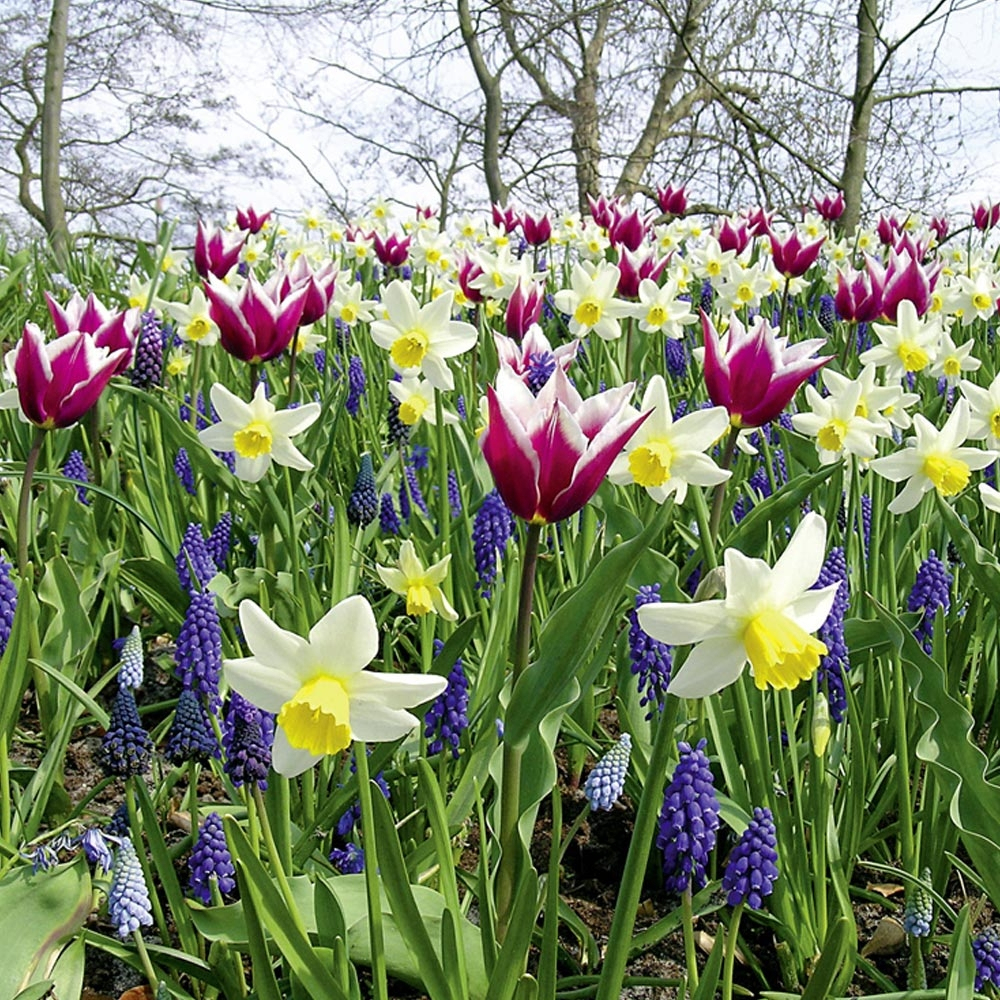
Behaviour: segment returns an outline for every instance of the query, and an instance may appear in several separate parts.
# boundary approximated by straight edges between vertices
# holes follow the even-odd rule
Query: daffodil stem
[[[381,898],[378,870],[371,786],[367,757],[367,745],[355,740],[353,747],[362,817],[361,829],[364,854],[364,872],[368,909],[370,940],[372,987],[374,1000],[388,1000],[387,978],[384,949]]]
[[[191,367],[190,394],[190,401],[188,417],[190,426],[197,432],[198,409],[197,402],[201,377],[202,359],[202,348],[196,343],[193,349],[193,358]]]
[[[520,799],[520,779],[522,752],[512,741],[504,741],[500,809],[500,834],[501,856],[497,876],[497,936],[502,943],[506,935],[513,906],[518,872],[522,853],[517,842]],[[530,653],[533,594],[542,524],[527,524],[523,558],[513,656],[511,692],[515,689],[519,679],[527,667]]]
[[[898,845],[903,871],[914,874],[914,865],[913,806],[911,796],[909,754],[907,731],[907,714],[906,691],[901,658],[897,654],[893,659],[893,708],[895,716],[897,795],[898,801],[897,806],[899,835]]]
[[[31,496],[33,481],[46,431],[39,428],[35,432],[26,460],[19,499],[17,521],[17,544],[19,576],[26,577],[28,562],[28,541],[32,534],[30,530]]]
[[[722,994],[723,1000],[732,1000],[733,990],[733,973],[737,948],[739,927],[745,903],[741,901],[735,908],[732,915],[726,937]]]
[[[673,749],[675,724],[681,701],[668,695],[666,707],[657,724],[655,739],[651,753],[621,882],[621,889],[616,903],[596,1000],[619,1000],[642,889],[643,879],[660,808],[663,800],[663,784],[669,758]]]
[[[451,516],[448,492],[448,450],[447,429],[445,424],[442,397],[440,391],[435,391],[434,395],[437,447],[437,471],[438,475],[440,532],[442,547],[442,557],[450,552]],[[454,604],[452,574],[448,573],[443,582],[444,594],[450,605]],[[449,623],[441,621],[446,633],[451,629]]]
[[[716,542],[721,521],[727,482],[725,481],[715,487],[709,530],[711,543]],[[724,470],[729,470],[732,463],[740,428],[732,426],[726,442],[720,466]]]
[[[261,831],[268,854],[270,865],[276,879],[286,905],[298,931],[306,938],[309,938],[293,896],[284,865],[275,840],[262,793],[258,784],[254,783],[253,795]],[[272,774],[272,779],[277,780],[279,776]]]

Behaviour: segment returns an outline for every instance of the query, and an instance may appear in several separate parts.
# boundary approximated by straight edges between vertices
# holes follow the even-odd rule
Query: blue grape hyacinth
[[[127,686],[119,686],[110,714],[108,727],[102,739],[100,760],[108,776],[127,777],[146,773],[149,769],[153,746],[150,736],[143,727],[132,689]]]
[[[669,646],[649,636],[640,626],[636,610],[646,604],[660,601],[660,584],[641,585],[636,595],[634,607],[629,613],[630,628],[629,635],[629,655],[632,674],[637,676],[641,707],[649,706],[646,716],[647,720],[651,719],[655,711],[663,711],[672,668],[672,654]]]
[[[424,718],[424,735],[428,742],[427,752],[429,756],[440,753],[447,744],[450,748],[453,759],[458,759],[461,733],[468,727],[467,711],[469,700],[468,682],[460,656],[455,662],[448,676],[448,685],[429,707]],[[443,647],[443,641],[434,639],[434,655],[439,656]]]
[[[126,835],[121,841],[115,858],[108,898],[109,917],[120,938],[124,939],[143,926],[151,926],[153,922],[149,892],[137,854],[130,838]]]
[[[189,887],[195,896],[206,906],[212,904],[211,879],[217,879],[219,891],[223,896],[232,893],[236,886],[234,864],[228,849],[220,815],[214,812],[206,816],[202,823],[197,840],[188,863],[190,874]]]
[[[926,937],[931,934],[933,918],[933,898],[929,889],[932,876],[929,868],[924,868],[921,877],[921,882],[910,886],[907,895],[902,924],[905,931],[916,937]]]
[[[950,590],[952,579],[944,564],[932,549],[919,568],[907,604],[908,610],[912,612],[919,611],[923,613],[921,620],[914,629],[914,635],[928,655],[933,654],[933,639],[934,623],[938,607],[947,615],[950,605]]]
[[[629,765],[632,743],[630,733],[623,733],[618,741],[597,763],[588,775],[584,785],[584,791],[592,811],[600,810],[609,811],[623,792]]]
[[[83,484],[90,483],[90,476],[82,454],[79,450],[72,450],[68,456],[63,468],[63,475],[68,479]],[[76,490],[78,501],[85,505],[90,505],[86,488],[82,486],[77,486]]]
[[[132,629],[122,644],[119,663],[118,678],[119,685],[137,689],[142,686],[144,677],[144,665],[143,646],[139,628],[136,624]]]
[[[223,728],[224,771],[236,787],[256,781],[260,790],[266,790],[268,773],[271,761],[271,748],[274,730],[274,720],[270,714],[262,712],[236,692],[232,692]]]
[[[659,820],[657,846],[663,853],[663,866],[666,888],[678,894],[698,891],[707,883],[706,866],[710,853],[715,847],[720,808],[708,759],[704,751],[707,741],[703,738],[693,749],[686,741],[678,744],[680,758],[665,793]]]
[[[12,565],[0,558],[0,656],[2,656],[7,646],[13,625],[17,602],[17,587],[11,576]]]
[[[778,877],[776,841],[776,832],[771,811],[767,808],[755,807],[751,820],[731,855],[722,880],[722,889],[727,892],[727,902],[732,907],[745,902],[752,910],[761,910],[764,898],[773,892],[773,883]]]
[[[222,663],[221,627],[215,604],[215,597],[211,592],[193,593],[177,641],[174,657],[176,666],[175,671],[184,686],[196,690],[204,699],[210,711],[216,715],[220,706],[219,685]]]
[[[831,716],[838,723],[842,722],[847,708],[845,676],[850,667],[849,654],[844,635],[844,622],[849,602],[848,579],[845,555],[843,547],[834,547],[828,555],[813,589],[820,589],[835,583],[839,584],[832,608],[826,620],[817,633],[817,638],[827,646],[827,653],[821,657],[817,675],[818,683],[826,687]]]
[[[173,763],[177,765],[193,761],[203,763],[212,758],[219,758],[220,750],[211,723],[199,696],[191,688],[185,688],[179,697],[173,722],[168,732],[165,752],[165,756]]]

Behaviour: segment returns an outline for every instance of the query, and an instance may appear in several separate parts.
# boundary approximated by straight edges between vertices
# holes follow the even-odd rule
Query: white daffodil
[[[1000,513],[1000,491],[990,486],[986,483],[981,483],[978,488],[983,506],[992,512]]]
[[[988,320],[996,311],[997,301],[1000,296],[1000,288],[990,271],[984,269],[979,271],[971,278],[961,273],[955,277],[956,293],[954,303],[955,314],[960,316],[962,327],[970,325],[977,319]]]
[[[186,304],[171,302],[166,305],[166,311],[176,324],[176,331],[181,340],[208,347],[214,346],[219,340],[219,328],[211,318],[208,303],[202,288],[198,286],[192,290],[190,301]]]
[[[256,482],[263,478],[273,462],[301,471],[311,469],[314,465],[292,445],[290,438],[310,427],[320,415],[321,408],[318,403],[308,403],[293,409],[278,411],[266,397],[263,383],[259,384],[251,401],[246,403],[217,382],[210,391],[211,402],[220,419],[217,423],[199,432],[199,439],[206,448],[221,452],[236,452],[235,470],[237,477],[248,482]]]
[[[772,281],[760,264],[745,265],[737,259],[731,261],[725,266],[720,280],[713,281],[718,297],[719,308],[724,313],[732,312],[745,307],[757,308],[760,304],[761,298],[771,292]]]
[[[632,311],[632,305],[615,298],[620,276],[619,267],[609,263],[594,264],[578,262],[574,264],[571,276],[571,288],[558,291],[554,298],[556,308],[570,316],[569,326],[570,334],[581,339],[591,330],[604,340],[613,340],[619,338],[622,332],[618,319],[627,315]]]
[[[454,379],[445,359],[459,355],[471,349],[478,339],[478,332],[472,324],[451,320],[453,296],[449,291],[421,307],[409,289],[400,280],[395,280],[383,291],[383,304],[388,312],[386,318],[371,323],[371,335],[377,345],[389,351],[393,368],[404,374],[422,373],[435,388],[449,391],[454,388]]]
[[[873,323],[872,328],[880,343],[862,353],[859,359],[863,365],[871,364],[885,369],[886,377],[892,379],[899,378],[908,373],[916,373],[922,371],[935,360],[937,348],[942,332],[940,321],[936,319],[923,321],[917,316],[916,307],[910,300],[904,299],[899,303],[896,324]]]
[[[429,382],[417,376],[403,377],[401,382],[392,381],[388,383],[389,392],[399,403],[398,415],[401,422],[409,427],[413,427],[423,419],[432,426],[436,426],[435,389]],[[458,417],[451,412],[443,411],[443,420],[445,424],[458,424]]]
[[[375,300],[367,300],[362,298],[363,285],[359,282],[345,282],[336,283],[331,306],[331,310],[334,317],[340,320],[348,326],[353,327],[358,321],[371,322],[373,318],[372,308],[376,305]]]
[[[650,278],[641,279],[638,290],[640,303],[633,307],[635,317],[639,319],[639,329],[646,333],[662,333],[672,339],[682,339],[684,335],[683,326],[697,323],[697,318],[690,308],[690,303],[677,297],[680,291],[676,280],[672,277],[661,287]]]
[[[964,397],[968,400],[971,412],[968,436],[970,440],[985,440],[990,449],[1000,449],[1000,374],[985,389],[968,380],[962,380],[960,387]]]
[[[379,651],[379,635],[373,611],[365,597],[351,596],[337,604],[313,626],[307,639],[278,627],[254,601],[244,600],[239,607],[240,624],[252,657],[223,660],[224,675],[230,686],[258,708],[278,715],[271,763],[277,773],[290,777],[302,773],[326,755],[344,750],[352,741],[387,742],[406,736],[420,721],[405,709],[438,697],[448,684],[445,677],[379,673],[364,670]]]
[[[447,600],[440,586],[446,576],[451,555],[426,568],[416,554],[412,541],[406,539],[401,546],[397,567],[387,567],[376,565],[377,572],[383,583],[392,591],[406,597],[407,614],[419,616],[433,612],[450,621],[457,620],[457,613]]]
[[[861,387],[856,409],[857,415],[871,420],[877,427],[879,436],[891,437],[894,429],[907,430],[913,421],[906,409],[921,400],[917,393],[904,392],[901,385],[880,386],[876,382],[876,365],[865,365],[857,378],[853,380],[828,368],[824,369],[821,377],[826,388],[833,395],[843,394],[853,383]]]
[[[945,377],[949,386],[953,387],[958,384],[960,378],[963,373],[977,371],[981,366],[981,361],[970,354],[976,343],[971,339],[960,345],[956,346],[952,338],[948,332],[943,332],[938,345],[936,355],[936,360],[929,370],[929,374],[933,377]]]
[[[941,496],[950,497],[962,492],[968,484],[972,470],[982,469],[998,458],[997,452],[962,446],[968,436],[970,421],[969,401],[962,397],[940,431],[919,413],[914,416],[915,437],[908,439],[906,447],[891,455],[873,460],[870,466],[873,471],[893,482],[908,480],[905,487],[889,505],[888,510],[896,515],[915,508],[925,493],[935,488]]]
[[[671,680],[668,691],[678,697],[695,698],[708,697],[736,680],[749,661],[757,688],[792,688],[813,675],[828,647],[811,635],[824,623],[832,607],[839,583],[816,590],[811,589],[819,577],[825,553],[826,523],[820,515],[810,512],[802,521],[773,568],[730,547],[724,554],[726,598],[692,603],[648,603],[638,610],[639,625],[653,638],[672,645],[696,644],[680,670]]]
[[[805,384],[806,399],[811,411],[794,414],[791,419],[795,430],[815,439],[821,464],[827,465],[838,461],[845,453],[866,460],[874,458],[877,452],[876,437],[879,432],[879,425],[860,414],[859,407],[862,391],[860,382],[848,381],[846,385],[824,398],[812,385]]]
[[[723,407],[698,410],[673,422],[666,384],[658,373],[651,378],[644,394],[640,411],[628,410],[633,414],[649,411],[649,415],[611,466],[607,477],[616,485],[639,484],[658,503],[663,503],[671,493],[676,493],[676,503],[683,503],[689,485],[714,486],[728,479],[731,473],[718,467],[705,451],[725,433],[729,425],[728,411]]]

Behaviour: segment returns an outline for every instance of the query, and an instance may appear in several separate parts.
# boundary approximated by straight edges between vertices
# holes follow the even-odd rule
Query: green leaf
[[[512,1000],[523,976],[540,905],[537,873],[529,867],[519,885],[512,912],[507,935],[499,953],[496,965],[491,976],[486,1000]]]
[[[91,911],[92,887],[85,860],[81,857],[72,864],[34,874],[26,867],[18,868],[0,881],[0,938],[4,943],[4,957],[0,965],[0,996],[13,997],[33,983],[44,980],[54,980],[69,998],[72,983],[77,978],[73,951],[67,958],[64,970],[58,970],[60,956],[67,942],[84,924]]]
[[[802,1000],[825,1000],[832,995],[832,986],[848,953],[852,935],[856,933],[851,921],[844,917],[839,917],[831,927],[823,944],[821,956],[802,995]]]
[[[577,589],[550,615],[541,631],[537,658],[520,677],[512,692],[506,714],[504,740],[518,748],[524,748],[543,720],[556,706],[566,703],[567,684],[591,661],[594,649],[598,647],[635,565],[663,529],[669,507],[663,507],[639,535],[611,549]]]
[[[121,566],[120,577],[124,583],[137,589],[144,600],[164,625],[179,628],[183,620],[189,601],[180,586],[175,570],[161,561],[148,558],[127,559]]]
[[[8,746],[21,712],[21,701],[28,682],[28,664],[31,628],[37,619],[38,611],[31,581],[26,578],[20,582],[15,613],[7,645],[0,662],[0,738],[5,738],[4,747]]]
[[[723,962],[725,942],[725,936],[720,927],[716,935],[709,957],[701,974],[698,985],[693,994],[692,1000],[713,1000],[718,986]]]
[[[994,554],[980,545],[977,538],[949,504],[938,496],[938,511],[946,526],[951,539],[959,550],[966,568],[976,583],[979,589],[1000,609],[1000,566]]]
[[[970,909],[968,903],[962,909],[952,934],[947,979],[947,991],[945,1000],[972,1000],[974,993],[976,965],[971,945],[970,932]]]
[[[944,668],[928,656],[899,618],[880,606],[876,606],[876,611],[901,659],[923,731],[916,745],[916,756],[932,768],[946,794],[950,794],[949,811],[974,866],[993,900],[1000,900],[1000,873],[996,865],[1000,844],[996,838],[1000,829],[1000,785],[985,779],[988,760],[972,739],[976,722],[967,710],[948,690],[947,677]]]
[[[46,662],[72,670],[79,656],[93,640],[93,629],[86,611],[81,604],[81,589],[74,573],[65,557],[60,554],[51,559],[47,564],[39,586],[39,601],[55,609],[42,642],[41,655]]]

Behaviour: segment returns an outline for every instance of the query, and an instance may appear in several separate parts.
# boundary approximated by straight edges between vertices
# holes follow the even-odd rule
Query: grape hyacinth
[[[193,689],[204,698],[210,711],[215,715],[220,707],[219,686],[222,664],[221,629],[213,593],[193,593],[178,637],[174,657],[176,666],[175,673],[185,687]]]
[[[127,803],[123,801],[117,808],[105,828],[105,834],[110,837],[119,839],[129,833],[130,825]]]
[[[349,839],[355,827],[361,820],[361,812],[360,801],[356,800],[342,815],[336,825],[336,834],[345,841]],[[381,771],[371,777],[378,786],[386,800],[391,800],[390,789]],[[352,752],[350,760],[350,769],[352,774],[356,774],[357,770],[355,757]],[[371,756],[371,748],[367,748],[367,755]]]
[[[409,440],[411,427],[403,422],[399,416],[399,402],[390,394],[388,406],[387,417],[388,436],[390,443],[399,446],[406,444]]]
[[[835,315],[835,306],[833,297],[828,294],[824,294],[820,296],[817,314],[818,323],[827,335],[831,335],[834,331]]]
[[[921,644],[925,652],[930,656],[933,651],[933,634],[935,617],[938,607],[947,615],[950,605],[950,588],[953,580],[943,563],[932,549],[917,571],[915,582],[909,596],[907,605],[909,612],[923,611],[923,617],[914,630],[914,635]]]
[[[554,372],[557,362],[555,355],[549,351],[543,351],[528,355],[526,370],[526,384],[535,397],[549,380]]]
[[[105,771],[109,776],[128,777],[146,773],[149,769],[152,750],[152,740],[142,725],[132,688],[123,685],[119,687],[111,711],[107,730],[102,738],[100,758]]]
[[[207,552],[218,569],[226,565],[230,551],[233,519],[231,512],[226,511],[220,516],[219,520],[213,528],[206,542]]]
[[[193,497],[197,492],[193,470],[187,450],[183,447],[178,449],[174,464],[174,471],[186,492]]]
[[[462,660],[459,656],[455,662],[448,676],[448,685],[443,693],[436,698],[427,711],[424,718],[424,735],[428,742],[427,752],[429,756],[440,753],[446,744],[450,745],[452,757],[457,760],[461,733],[468,727],[467,711],[469,700],[468,681],[465,675]],[[444,645],[440,639],[434,639],[434,655],[439,657]]]
[[[108,898],[109,918],[120,938],[124,939],[143,926],[150,926],[153,922],[149,893],[137,854],[130,838],[126,835],[121,841],[115,858]]]
[[[844,623],[849,601],[848,579],[844,548],[836,547],[829,552],[813,589],[819,589],[836,583],[840,584],[828,617],[817,633],[817,638],[827,646],[827,653],[821,657],[817,675],[818,683],[826,688],[831,716],[838,723],[842,722],[847,708],[845,685],[845,673],[850,668],[849,655],[844,636]]]
[[[167,734],[166,740],[165,757],[177,766],[191,761],[203,763],[212,758],[219,758],[220,752],[214,731],[204,707],[198,695],[191,688],[185,688],[179,696],[173,722]]]
[[[198,837],[188,862],[190,876],[188,886],[198,900],[207,906],[212,904],[211,879],[216,878],[221,896],[231,894],[236,887],[234,864],[227,846],[221,816],[214,812],[206,816],[198,833]]]
[[[137,689],[142,686],[144,675],[143,668],[144,664],[143,647],[141,636],[138,626],[134,626],[122,644],[119,662],[118,677],[119,685]]]
[[[491,595],[491,588],[496,577],[498,563],[504,552],[515,527],[514,517],[497,490],[493,489],[484,499],[473,521],[472,538],[477,576],[477,585],[483,597],[488,599]]]
[[[203,592],[218,570],[208,550],[202,527],[199,523],[190,523],[185,531],[179,552],[176,558],[176,570],[183,590],[188,593]]]
[[[385,534],[398,535],[401,528],[400,521],[396,511],[391,493],[384,493],[381,498],[379,509],[379,520],[380,530]]]
[[[411,504],[429,517],[429,510],[425,501],[417,476],[416,469],[407,464],[404,468],[405,479],[400,483],[400,509],[402,513],[404,504],[403,497],[405,493],[408,509]],[[410,514],[409,509],[405,515],[405,519],[409,520]]]
[[[146,390],[162,384],[163,370],[163,352],[164,342],[162,325],[153,310],[142,313],[140,331],[132,368],[130,372],[130,381],[133,386]]]
[[[343,875],[354,874],[361,874],[364,870],[364,849],[352,842],[348,842],[344,848],[335,848],[330,852],[329,859],[332,865]]]
[[[271,748],[274,730],[274,718],[268,713],[262,712],[236,692],[232,692],[223,728],[224,770],[236,788],[255,780],[261,790],[266,790],[268,773],[271,761]]]
[[[926,937],[931,934],[933,917],[933,899],[929,889],[931,881],[931,872],[929,868],[925,868],[922,873],[920,883],[910,886],[907,896],[902,924],[905,931],[916,937]]]
[[[683,379],[687,373],[689,361],[688,349],[684,341],[679,339],[667,338],[664,347],[666,370],[673,379]]]
[[[367,452],[361,455],[361,463],[354,486],[347,503],[347,519],[353,526],[365,527],[374,521],[379,512],[379,501],[374,474],[371,454]]]
[[[609,811],[623,792],[629,765],[632,742],[630,733],[623,733],[617,743],[606,753],[600,759],[588,775],[584,785],[584,791],[592,811],[600,810]]]
[[[110,872],[113,867],[113,857],[107,841],[102,831],[97,827],[89,827],[80,835],[79,842],[87,861],[103,872]]]
[[[63,475],[68,479],[76,482],[85,484],[90,482],[90,476],[81,452],[73,449],[68,456],[63,468]],[[76,490],[78,502],[89,506],[90,502],[87,496],[87,489],[83,486],[77,486]]]
[[[447,477],[447,488],[449,508],[453,517],[458,518],[462,511],[462,501],[456,470],[449,470]]]
[[[764,898],[773,892],[773,884],[778,876],[776,842],[776,832],[771,811],[767,808],[755,807],[752,818],[731,855],[722,880],[722,889],[728,893],[727,904],[733,907],[745,902],[751,910],[761,910]]]
[[[646,716],[647,721],[653,717],[654,711],[663,711],[672,668],[672,654],[669,646],[649,636],[640,626],[636,610],[643,605],[661,601],[659,583],[640,587],[635,598],[634,609],[629,612],[630,629],[629,634],[629,654],[632,673],[637,676],[641,707],[649,706]]]
[[[710,852],[714,849],[719,821],[719,809],[708,759],[704,751],[707,741],[703,739],[693,749],[686,741],[678,744],[680,758],[666,791],[659,821],[659,831],[656,843],[663,853],[666,889],[675,893],[696,892],[706,885],[706,865]]]
[[[326,350],[323,348],[319,348],[312,354],[314,365],[318,374],[323,375],[326,367]]]
[[[0,656],[2,656],[8,644],[13,624],[17,603],[17,588],[10,575],[12,566],[0,557]]]
[[[357,417],[360,407],[361,399],[366,390],[367,381],[361,358],[353,354],[349,360],[347,376],[349,391],[345,406],[348,413],[353,417]]]
[[[195,430],[201,430],[209,426],[210,422],[207,417],[204,398],[203,394],[199,390],[197,397],[196,408],[197,412]],[[180,404],[178,412],[181,423],[189,423],[191,414],[191,399],[190,394],[185,394],[184,402]]]
[[[976,970],[974,989],[979,993],[987,982],[995,987],[1000,987],[1000,927],[993,923],[971,941]]]

